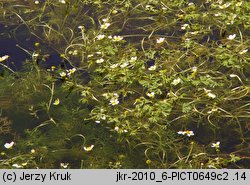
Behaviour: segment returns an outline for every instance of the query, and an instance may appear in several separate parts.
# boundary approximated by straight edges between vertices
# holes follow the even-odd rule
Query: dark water
[[[4,27],[4,26],[0,24],[0,56],[8,55],[11,57],[6,61],[6,65],[10,67],[10,68],[14,70],[18,70],[21,68],[23,60],[24,61],[30,58],[30,57],[27,53],[17,46],[19,43],[13,38],[11,38],[11,34],[8,29],[9,29],[8,27]]]
[[[11,68],[12,70],[17,71],[21,69],[23,65],[23,62],[27,60],[31,60],[31,57],[32,53],[38,48],[35,48],[34,44],[39,41],[38,39],[33,36],[31,36],[27,37],[25,29],[18,29],[18,34],[20,33],[20,35],[15,35],[17,32],[13,33],[14,28],[8,27],[3,26],[5,25],[0,24],[0,56],[8,55],[11,57],[6,61],[4,62],[7,66]],[[46,68],[49,68],[54,65],[54,66],[65,65],[65,67],[70,68],[70,67],[67,61],[66,61],[61,58],[59,53],[58,53],[52,49],[47,47],[48,46],[43,46],[49,53],[47,59],[46,57],[46,62],[39,62],[40,65]],[[21,49],[24,48],[26,49]]]

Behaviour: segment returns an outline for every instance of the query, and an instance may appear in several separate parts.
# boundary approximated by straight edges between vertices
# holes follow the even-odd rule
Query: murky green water
[[[13,1],[0,1],[0,153],[0,168],[249,168],[249,73],[249,19],[250,3],[243,1],[217,1],[213,0],[203,1],[119,1],[86,1],[80,0],[56,1]]]

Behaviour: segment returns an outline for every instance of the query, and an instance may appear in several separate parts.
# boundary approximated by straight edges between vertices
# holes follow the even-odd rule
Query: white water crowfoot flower
[[[113,36],[113,40],[114,42],[118,42],[124,39],[123,38],[122,36]]]
[[[228,8],[231,4],[232,3],[228,2],[224,4],[219,6],[220,9],[224,9]]]
[[[147,96],[151,98],[154,98],[155,97],[155,93],[153,92],[149,93],[147,93]]]
[[[152,67],[151,65],[148,69],[149,71],[153,71],[156,70],[156,66],[154,64]]]
[[[6,149],[12,149],[15,143],[13,141],[9,143],[5,143],[4,146]]]
[[[21,168],[24,167],[17,164],[13,164],[12,167],[17,168]]]
[[[9,57],[9,55],[5,55],[1,57],[0,58],[0,62],[2,62],[8,59]]]
[[[197,67],[195,66],[193,67],[192,68],[192,72],[197,72]]]
[[[64,78],[68,75],[64,72],[60,72],[62,73],[59,73],[60,77]]]
[[[178,131],[177,133],[180,135],[187,135],[189,137],[194,135],[194,132],[189,130],[184,130],[186,131]]]
[[[120,129],[117,125],[114,129],[116,132],[123,133],[127,133],[129,131],[125,129]]]
[[[104,62],[104,59],[102,58],[95,61],[97,62],[95,63],[99,64]]]
[[[215,143],[212,143],[211,147],[218,149],[220,146],[220,142],[219,141]]]
[[[216,98],[216,95],[210,92],[208,93],[207,94],[208,97],[213,99]]]
[[[136,61],[137,59],[137,57],[135,56],[133,57],[131,57],[130,62],[132,63]]]
[[[86,28],[83,26],[78,26],[79,29],[84,30]]]
[[[183,24],[181,27],[182,30],[186,30],[184,29],[189,28],[189,24]]]
[[[58,97],[53,103],[53,105],[57,106],[58,105],[60,104],[60,101]]]
[[[105,23],[101,25],[101,29],[107,29],[111,24],[107,22],[105,22]]]
[[[165,38],[160,38],[156,40],[156,44],[157,42],[159,44],[164,42],[165,40]]]
[[[113,98],[111,99],[109,104],[114,106],[115,105],[119,104],[119,100],[117,98]]]
[[[124,68],[128,66],[130,64],[127,62],[125,62],[119,66],[122,68]]]
[[[212,99],[216,98],[216,95],[212,93],[211,94],[211,90],[207,90],[205,87],[204,90],[207,96]]]
[[[239,54],[242,55],[248,52],[248,49],[245,49],[241,51],[240,50]]]
[[[74,73],[75,73],[76,69],[77,68],[71,68],[73,69],[66,70],[68,76],[69,76]]]
[[[64,0],[59,0],[60,3],[65,4],[66,4],[66,1]]]
[[[206,113],[210,114],[214,112],[217,112],[219,110],[216,108],[212,108],[211,110]]]
[[[83,147],[83,148],[85,151],[90,152],[94,147],[94,145],[90,145],[92,146]]]
[[[237,34],[232,34],[234,35],[230,35],[226,38],[229,40],[231,40],[235,39],[236,35]]]
[[[175,86],[179,84],[181,81],[182,80],[178,77],[176,80],[175,78],[171,84]]]
[[[228,75],[232,78],[237,77],[237,75],[233,74]]]
[[[117,125],[114,129],[114,130],[118,132],[119,128]]]
[[[105,35],[101,34],[102,35],[98,35],[96,36],[97,40],[101,40],[105,38]]]
[[[113,64],[109,67],[112,69],[113,69],[117,68],[119,64]]]
[[[65,168],[64,169],[68,168],[69,164],[70,163],[60,163],[61,168]]]

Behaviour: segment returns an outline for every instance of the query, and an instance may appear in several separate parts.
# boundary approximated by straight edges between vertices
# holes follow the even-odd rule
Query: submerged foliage
[[[7,65],[11,58],[1,61],[0,94],[1,122],[11,122],[12,131],[0,136],[0,151],[0,168],[178,168],[249,168],[249,113],[250,109],[249,94],[249,56],[250,2],[231,0],[227,1],[219,0],[194,1],[182,0],[133,0],[123,1],[119,0],[105,1],[70,0],[60,1],[55,0],[25,1],[12,0],[10,1],[0,1],[0,22],[10,29],[9,33],[20,42],[25,38],[34,41],[33,46],[21,47],[31,56],[23,64],[22,70],[16,72]],[[50,61],[49,56],[55,53],[60,55],[60,61]]]

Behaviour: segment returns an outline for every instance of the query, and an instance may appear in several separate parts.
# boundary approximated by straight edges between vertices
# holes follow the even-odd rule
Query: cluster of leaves
[[[36,4],[12,1],[2,3],[1,22],[9,26],[14,23],[14,34],[18,36],[17,30],[27,28],[27,32],[36,37],[40,43],[32,54],[33,60],[26,63],[26,70],[4,75],[0,84],[5,88],[0,92],[5,96],[9,96],[15,105],[2,108],[5,113],[21,131],[27,130],[19,136],[15,148],[3,154],[0,166],[5,167],[14,163],[25,163],[26,167],[57,168],[62,164],[69,163],[70,168],[227,168],[249,167],[249,76],[250,72],[248,47],[249,43],[249,12],[250,4],[244,1],[231,0],[226,2],[222,0],[192,1],[163,0],[97,1],[69,0],[64,2],[47,0]],[[66,61],[68,67],[57,66],[45,69],[37,61],[37,56],[45,56],[48,52],[48,46],[60,53],[62,60]],[[210,144],[220,140],[221,147],[217,146],[215,151]]]

